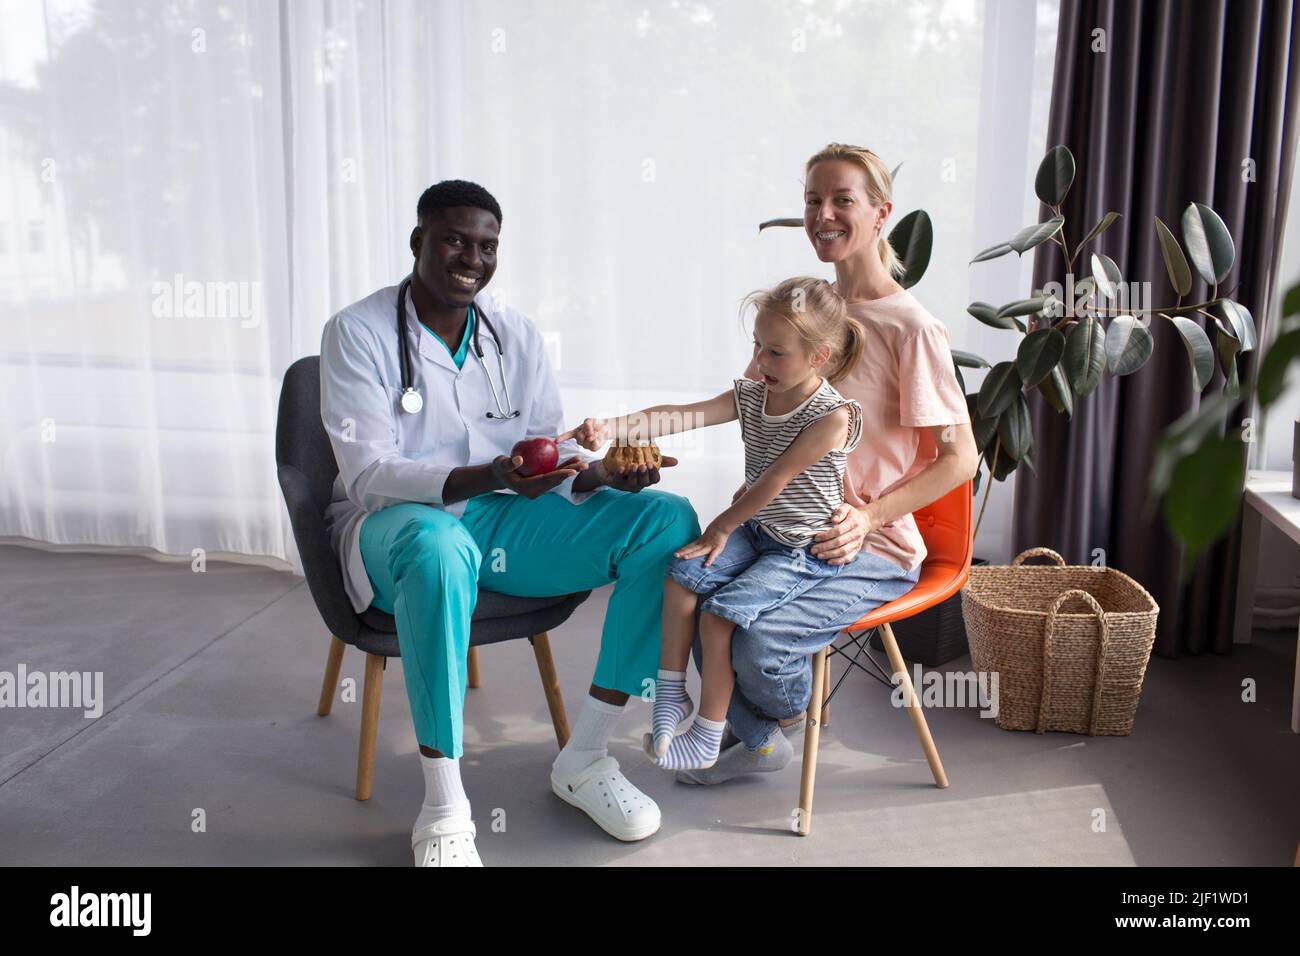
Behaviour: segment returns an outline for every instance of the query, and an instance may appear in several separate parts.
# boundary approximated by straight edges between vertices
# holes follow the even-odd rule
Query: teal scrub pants
[[[471,618],[480,588],[515,596],[553,596],[615,583],[607,610],[593,684],[638,696],[658,674],[664,573],[674,551],[698,537],[701,528],[687,499],[651,488],[634,493],[606,488],[577,505],[552,492],[535,499],[493,492],[470,499],[460,519],[431,504],[400,503],[366,516],[360,530],[360,550],[374,593],[372,605],[395,616],[405,681],[418,743],[455,758],[463,753],[463,710]]]

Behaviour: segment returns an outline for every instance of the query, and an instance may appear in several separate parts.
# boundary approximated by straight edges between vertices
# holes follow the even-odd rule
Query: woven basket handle
[[[1052,558],[1058,566],[1065,566],[1067,562],[1059,553],[1049,548],[1043,547],[1036,547],[1024,551],[1012,560],[1012,566],[1020,566],[1027,558],[1047,556]]]
[[[1071,598],[1079,598],[1089,605],[1097,618],[1099,626],[1099,646],[1092,707],[1089,726],[1089,736],[1094,735],[1100,707],[1102,678],[1110,644],[1110,636],[1106,613],[1093,595],[1083,589],[1071,589],[1059,594],[1046,614],[1043,650],[1043,690],[1040,700],[1040,707],[1036,732],[1041,733],[1051,695],[1051,661],[1057,616],[1065,602]]]

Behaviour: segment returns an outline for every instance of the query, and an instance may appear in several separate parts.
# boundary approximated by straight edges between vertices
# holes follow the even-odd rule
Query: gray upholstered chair
[[[317,714],[328,716],[336,692],[345,645],[354,645],[366,655],[360,742],[357,767],[356,800],[366,800],[371,796],[383,673],[388,658],[401,656],[393,617],[373,607],[358,616],[345,592],[341,565],[331,547],[324,517],[338,469],[320,415],[319,355],[298,359],[285,373],[279,404],[276,441],[278,475],[311,595],[332,636]],[[557,741],[562,748],[569,736],[567,718],[547,632],[567,620],[575,608],[589,596],[589,591],[547,598],[520,598],[480,589],[472,621],[470,647],[467,664],[469,687],[479,686],[477,646],[527,637],[532,644]]]

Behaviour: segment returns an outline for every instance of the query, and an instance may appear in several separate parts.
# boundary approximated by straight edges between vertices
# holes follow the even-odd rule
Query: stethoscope
[[[409,348],[405,331],[405,298],[412,279],[407,278],[399,286],[396,305],[397,325],[401,363],[401,407],[406,413],[417,414],[423,409],[423,399],[413,385],[413,377]],[[475,322],[471,347],[477,356],[492,393],[497,412],[487,411],[486,418],[498,421],[509,420],[521,415],[521,410],[510,410],[512,403],[509,395],[503,360],[503,350],[498,333],[486,315],[480,312],[477,316],[487,328],[496,346],[499,373],[505,398],[504,409],[487,367],[479,340],[479,326]],[[469,321],[473,321],[473,305],[471,304]]]

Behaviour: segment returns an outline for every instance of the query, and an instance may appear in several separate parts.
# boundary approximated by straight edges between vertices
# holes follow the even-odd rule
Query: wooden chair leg
[[[539,673],[559,748],[564,748],[570,735],[565,706],[547,632],[542,632],[529,638],[534,650]]]
[[[332,635],[325,672],[321,689],[317,712],[319,716],[328,716],[331,712],[333,699],[337,690],[344,652],[346,645],[336,636]]]
[[[468,649],[467,662],[467,684],[469,688],[479,688],[481,684],[479,665],[478,647],[471,647]]]
[[[359,801],[368,800],[372,793],[375,757],[382,691],[382,684],[385,659],[380,655],[366,654],[359,751],[358,756],[355,798]]]
[[[825,655],[824,694],[824,701],[821,712],[821,725],[824,729],[829,726],[829,697],[833,686],[831,668],[831,664],[832,656],[827,648]]]
[[[901,676],[900,682],[906,707],[924,751],[936,784],[940,788],[947,788],[949,784],[927,724],[921,704],[917,697],[906,666],[890,626],[887,622],[881,626],[881,638],[889,659],[893,673]]]
[[[823,708],[826,685],[828,649],[824,648],[814,657],[812,693],[807,711],[804,739],[799,808],[797,831],[800,836],[810,835],[818,748],[820,729],[820,717]]]

